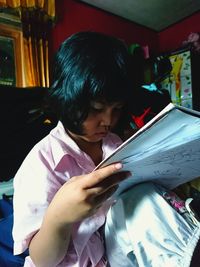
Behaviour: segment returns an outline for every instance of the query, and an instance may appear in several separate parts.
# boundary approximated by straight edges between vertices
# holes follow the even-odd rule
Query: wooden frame
[[[11,43],[12,43],[11,47],[13,47],[13,51],[9,51],[11,52],[9,53],[14,55],[14,63],[15,71],[14,69],[15,79],[15,84],[12,85],[19,87],[23,87],[25,83],[24,72],[24,65],[23,61],[24,57],[23,52],[23,35],[22,31],[18,28],[13,26],[2,24],[0,24],[0,42],[3,41],[5,45],[6,40]],[[1,44],[0,46],[1,48]]]

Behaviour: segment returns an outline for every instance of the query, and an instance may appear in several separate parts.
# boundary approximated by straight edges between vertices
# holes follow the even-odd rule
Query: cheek
[[[115,126],[118,122],[121,117],[122,113],[120,112],[115,112],[112,117],[112,126]]]
[[[98,122],[99,124],[98,118],[97,116],[93,118],[92,116],[88,117],[87,119],[83,124],[84,133],[85,132],[87,132],[95,128],[96,126],[97,128]]]

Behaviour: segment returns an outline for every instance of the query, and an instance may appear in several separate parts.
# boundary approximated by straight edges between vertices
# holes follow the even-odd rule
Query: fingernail
[[[116,169],[121,169],[123,167],[122,164],[123,163],[116,163],[115,166]]]

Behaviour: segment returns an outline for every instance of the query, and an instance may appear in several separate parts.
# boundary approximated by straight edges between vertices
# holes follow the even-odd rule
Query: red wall
[[[92,30],[101,32],[109,34],[115,36],[124,40],[128,45],[133,43],[137,43],[143,46],[148,44],[152,51],[157,51],[158,47],[157,34],[156,32],[149,29],[128,21],[117,16],[112,15],[99,9],[93,7],[84,3],[73,0],[59,0],[55,2],[58,16],[58,20],[54,28],[52,38],[52,47],[53,51],[56,51],[61,42],[69,36],[74,33],[79,31],[88,30]]]
[[[56,11],[58,19],[53,30],[52,39],[52,51],[55,52],[63,40],[72,34],[79,31],[86,30],[92,30],[106,33],[121,38],[129,45],[133,43],[137,43],[141,45],[148,45],[151,52],[159,53],[172,50],[179,48],[184,40],[186,40],[190,32],[200,32],[200,12],[197,13],[174,25],[159,33],[124,19],[81,2],[74,0],[58,0],[56,3]]]
[[[180,47],[183,41],[187,39],[188,35],[192,32],[200,32],[200,12],[198,12],[193,15],[174,25],[159,33],[158,35],[159,47],[159,51],[162,52],[173,50],[174,50]]]

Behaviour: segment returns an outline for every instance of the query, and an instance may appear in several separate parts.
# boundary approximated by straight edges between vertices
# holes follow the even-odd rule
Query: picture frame
[[[24,65],[23,44],[23,34],[21,30],[17,27],[10,25],[4,24],[0,24],[0,84],[14,86],[19,87],[23,87],[25,82],[23,69],[24,69],[23,63]]]
[[[161,84],[163,88],[167,89],[169,92],[173,103],[188,108],[193,108],[193,95],[192,74],[192,63],[191,61],[192,57],[190,49],[186,48],[187,49],[181,49],[171,52],[168,56],[170,60],[172,67],[172,69],[168,77],[164,80],[163,80]]]

